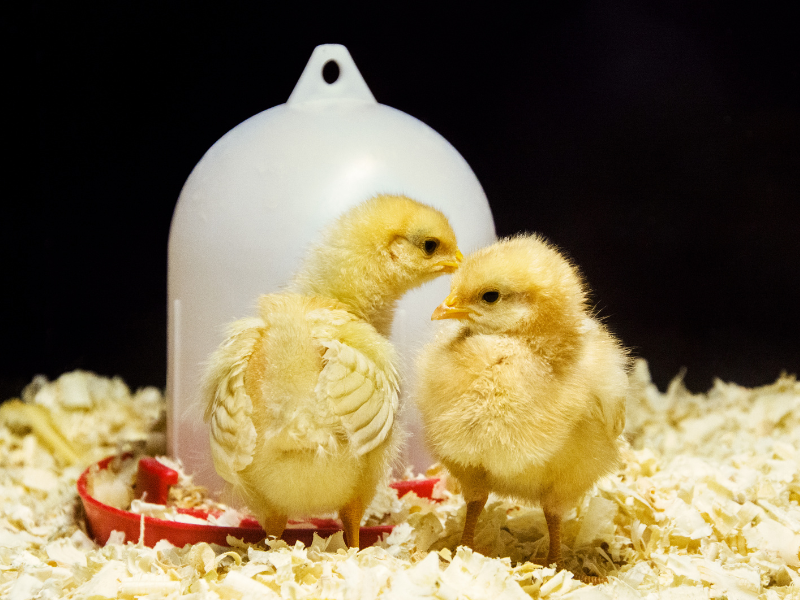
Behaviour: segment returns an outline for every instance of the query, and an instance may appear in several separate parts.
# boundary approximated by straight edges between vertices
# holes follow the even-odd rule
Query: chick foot
[[[586,575],[570,570],[575,580],[591,585],[597,585],[607,583],[608,579],[605,577]],[[528,562],[545,567],[549,567],[555,564],[556,571],[567,569],[562,562],[558,562],[554,563],[546,559],[533,559]]]
[[[560,513],[545,510],[544,513],[549,535],[549,545],[548,556],[545,562],[544,566],[548,566],[555,563],[558,571],[564,568],[561,546],[561,517]],[[576,579],[584,583],[594,585],[606,583],[608,578],[602,577],[585,575],[571,571]]]

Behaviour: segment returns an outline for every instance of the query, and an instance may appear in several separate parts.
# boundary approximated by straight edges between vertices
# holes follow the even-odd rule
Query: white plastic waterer
[[[377,103],[344,45],[318,45],[286,103],[261,112],[232,129],[209,149],[186,180],[173,216],[168,248],[168,451],[181,460],[197,482],[217,492],[224,483],[214,472],[199,394],[205,360],[223,339],[226,326],[235,319],[255,315],[257,297],[280,290],[296,271],[305,251],[328,222],[358,203],[380,193],[403,194],[440,209],[449,218],[464,254],[495,241],[494,223],[485,194],[467,162],[442,136],[420,121],[400,111]],[[450,277],[442,277],[406,295],[398,305],[391,338],[401,357],[404,391],[413,386],[413,356],[432,334],[431,312],[448,294]],[[407,444],[405,461],[420,472],[432,463],[421,435],[418,413],[406,393],[401,398],[401,424],[412,434]],[[328,84],[322,70],[331,60],[338,68],[338,78]]]

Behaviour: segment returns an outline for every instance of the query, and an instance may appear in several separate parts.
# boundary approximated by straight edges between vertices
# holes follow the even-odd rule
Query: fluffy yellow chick
[[[547,564],[561,563],[561,517],[602,476],[616,469],[619,459],[618,438],[624,428],[627,356],[618,342],[592,314],[587,304],[587,290],[576,269],[548,243],[536,236],[520,236],[500,241],[469,256],[453,278],[450,296],[434,311],[432,319],[459,319],[458,325],[442,332],[424,348],[419,360],[419,388],[416,400],[421,411],[425,435],[433,453],[461,483],[468,508],[461,543],[472,547],[476,523],[490,492],[542,505],[550,535]]]
[[[358,547],[361,517],[396,454],[396,436],[391,431],[398,402],[398,383],[395,352],[387,339],[396,302],[405,292],[444,273],[454,272],[462,258],[451,227],[442,212],[405,197],[380,195],[348,211],[327,230],[321,243],[311,250],[287,292],[261,296],[258,316],[233,322],[227,339],[210,358],[204,386],[205,418],[210,424],[211,448],[216,471],[239,492],[268,535],[281,536],[289,516],[339,512],[349,546]]]

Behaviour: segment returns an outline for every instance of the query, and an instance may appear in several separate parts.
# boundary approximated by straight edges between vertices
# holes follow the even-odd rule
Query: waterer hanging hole
[[[322,70],[322,74],[323,78],[328,84],[332,84],[338,80],[340,73],[340,69],[338,63],[334,60],[328,60],[324,65]]]

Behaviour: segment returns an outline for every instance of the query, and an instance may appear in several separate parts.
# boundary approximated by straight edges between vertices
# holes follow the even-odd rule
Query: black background
[[[558,7],[515,13],[499,7],[438,13],[407,2],[360,9],[338,6],[324,11],[309,5],[291,14],[281,5],[175,3],[31,4],[29,36],[18,61],[29,66],[24,125],[29,144],[20,146],[22,193],[7,196],[5,234],[0,399],[14,395],[38,372],[53,378],[76,367],[122,377],[133,387],[166,384],[166,247],[172,211],[186,177],[205,151],[223,134],[252,115],[286,101],[314,47],[321,43],[345,43],[377,100],[415,116],[445,136],[468,161],[487,193],[500,236],[523,230],[542,232],[573,257],[589,280],[600,314],[636,355],[647,359],[660,389],[684,366],[689,389],[706,392],[715,377],[749,386],[772,382],[783,369],[796,374],[800,365],[800,232],[800,106],[797,34],[791,12],[760,3],[648,2],[561,2]]]

